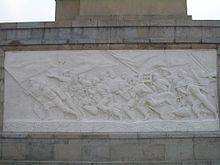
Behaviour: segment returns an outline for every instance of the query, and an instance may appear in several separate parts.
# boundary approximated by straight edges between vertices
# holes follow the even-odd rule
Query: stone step
[[[0,165],[220,165],[220,160],[211,161],[207,160],[201,161],[180,161],[176,162],[166,161],[148,161],[140,162],[136,161],[132,162],[82,162],[78,161],[80,162],[73,161],[75,162],[69,161],[24,161],[6,160],[0,160]]]

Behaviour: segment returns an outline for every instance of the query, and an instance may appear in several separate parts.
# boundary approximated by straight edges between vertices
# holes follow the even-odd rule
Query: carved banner
[[[194,131],[215,130],[219,129],[217,98],[217,69],[216,62],[217,54],[215,50],[73,50],[71,51],[28,51],[6,52],[5,67],[6,71],[5,76],[5,94],[4,127],[4,131],[25,131],[42,132],[46,131],[59,132],[133,132],[160,131]]]

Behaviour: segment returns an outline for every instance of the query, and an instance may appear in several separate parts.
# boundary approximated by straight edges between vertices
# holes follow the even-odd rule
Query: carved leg
[[[149,112],[148,108],[145,107],[145,102],[146,104],[145,98],[142,98],[142,100],[141,98],[137,104],[137,108],[140,113],[144,116],[144,120],[148,120],[150,117],[149,116]]]
[[[133,116],[133,114],[131,110],[130,109],[126,111],[125,110],[126,115],[130,118],[128,119],[135,120]]]

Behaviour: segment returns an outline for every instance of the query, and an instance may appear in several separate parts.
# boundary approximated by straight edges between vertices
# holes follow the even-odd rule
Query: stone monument
[[[0,75],[1,93],[0,97],[1,123],[1,159],[0,164],[35,164],[63,164],[67,163],[76,164],[181,164],[189,165],[193,164],[212,165],[220,164],[220,160],[219,89],[220,21],[192,21],[190,16],[186,16],[186,0],[56,0],[56,21],[54,22],[0,24],[0,48],[1,66]]]

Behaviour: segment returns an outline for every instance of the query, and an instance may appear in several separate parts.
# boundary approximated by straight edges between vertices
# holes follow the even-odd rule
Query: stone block
[[[111,29],[109,28],[84,28],[82,37],[85,38],[89,39],[91,41],[95,41],[95,43],[107,43],[105,42],[109,43],[110,39]]]
[[[135,40],[140,40],[144,39],[149,41],[149,30],[147,27],[146,29],[140,28],[124,27],[126,28],[120,28],[112,29],[110,34],[111,36],[110,41],[111,39],[111,43],[124,43],[133,42],[134,44]]]
[[[0,68],[2,69],[4,66],[4,59],[5,59],[4,55],[4,51],[0,49]]]
[[[110,153],[111,155],[111,160],[114,161],[144,161],[155,160],[160,161],[165,159],[165,147],[164,145],[156,144],[150,144],[138,143],[140,144],[134,143],[135,144],[129,143],[124,143],[122,144],[112,144]]]
[[[220,56],[220,45],[218,45],[218,56]]]
[[[215,139],[209,138],[211,139],[207,139],[195,140],[194,145],[194,151],[195,159],[198,160],[219,160],[220,158],[220,139]]]
[[[220,160],[215,160],[217,161],[213,161],[212,160],[211,165],[220,165]]]
[[[53,143],[47,143],[42,141],[36,142],[35,143],[32,139],[31,143],[28,144],[28,151],[27,160],[53,160],[54,158],[54,153],[53,155],[54,150],[54,146]]]
[[[62,40],[70,40],[71,38],[71,28],[60,28],[59,31],[59,39]]]
[[[185,43],[192,43],[197,42],[201,43],[202,41],[202,29],[198,27],[176,27],[176,33],[175,31],[176,37],[175,39],[178,44],[180,42]]]
[[[150,39],[149,32],[149,27],[138,27],[137,30],[137,34],[136,38],[144,40],[147,44],[148,43]]]
[[[175,37],[174,32],[174,27],[150,27],[150,35],[149,33],[150,38],[150,42],[153,43],[162,43],[167,42],[165,43],[174,42]]]
[[[202,38],[202,42],[205,43],[220,43],[220,27],[212,27],[214,28],[210,27],[203,27],[203,31],[202,35],[203,34]]]
[[[0,23],[0,29],[15,29],[17,27],[17,23]]]
[[[0,81],[0,103],[3,103],[4,95],[4,80],[2,78]]]
[[[47,28],[49,29],[45,29],[44,34],[44,40],[52,41],[56,41],[58,38],[59,34],[59,30],[57,29],[51,28]]]
[[[7,39],[7,31],[5,30],[0,30],[0,41],[3,41]]]
[[[84,30],[81,28],[72,28],[71,31],[71,40],[75,41],[76,40],[82,38],[84,38],[83,34]]]
[[[28,153],[27,146],[27,144],[25,143],[2,143],[2,159],[5,160],[25,160]]]
[[[17,30],[7,30],[6,34],[7,32],[7,40],[16,40],[16,35],[17,37],[16,33],[17,35]]]
[[[79,161],[81,160],[82,148],[81,144],[55,144],[54,149],[54,159],[60,161]]]
[[[19,29],[18,31],[17,29],[17,40],[27,40],[31,39],[31,30],[26,30],[28,29],[23,30]]]
[[[169,140],[169,141],[166,145],[166,153],[165,151],[166,156],[166,160],[173,161],[189,160],[193,160],[193,143],[191,139],[181,139],[179,140]]]
[[[217,70],[218,68],[218,74],[220,70],[220,56],[217,56],[217,68],[218,66]]]
[[[84,144],[82,150],[82,160],[85,161],[105,161],[110,160],[110,148],[108,143],[103,143],[103,141],[99,143],[93,142],[89,144]]]
[[[32,29],[31,34],[31,39],[34,40],[42,40],[43,39],[44,29]]]

